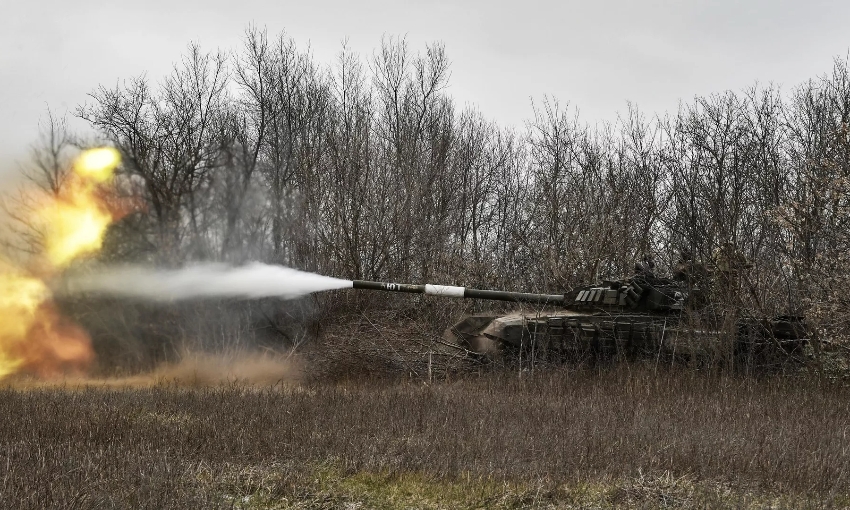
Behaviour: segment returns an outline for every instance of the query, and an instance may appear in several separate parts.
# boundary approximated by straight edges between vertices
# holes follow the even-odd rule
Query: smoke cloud
[[[233,266],[215,263],[200,263],[174,270],[167,270],[136,266],[101,266],[93,273],[67,275],[55,293],[62,294],[74,294],[83,293],[127,297],[155,301],[169,301],[221,297],[246,298],[278,297],[288,299],[296,298],[314,292],[351,287],[352,281],[309,273],[282,266],[253,263],[242,266]]]

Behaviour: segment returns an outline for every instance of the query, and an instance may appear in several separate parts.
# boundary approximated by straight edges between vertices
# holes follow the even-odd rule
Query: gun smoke
[[[291,299],[315,292],[351,287],[352,281],[309,273],[282,266],[254,262],[243,266],[233,266],[217,263],[198,263],[179,269],[159,269],[141,266],[111,266],[101,267],[89,274],[75,274],[67,276],[60,289],[55,289],[58,294],[75,294],[82,293],[123,297],[163,302],[182,300],[224,297],[250,299],[268,297]]]

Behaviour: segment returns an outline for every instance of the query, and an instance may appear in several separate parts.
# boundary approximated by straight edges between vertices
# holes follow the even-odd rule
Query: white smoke
[[[157,269],[140,266],[100,266],[92,273],[67,275],[58,292],[69,294],[83,293],[129,297],[158,301],[169,301],[218,297],[250,298],[277,297],[288,299],[299,297],[313,292],[352,287],[351,281],[304,272],[286,267],[255,262],[242,266],[232,266],[214,263],[201,263],[174,270]]]

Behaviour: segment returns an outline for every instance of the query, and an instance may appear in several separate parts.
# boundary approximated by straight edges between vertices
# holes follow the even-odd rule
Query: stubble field
[[[432,383],[380,380],[339,382],[285,381],[267,387],[233,382],[208,386],[202,380],[167,378],[142,382],[12,386],[0,389],[0,508],[738,508],[850,507],[850,389],[791,378],[753,379],[624,366],[606,370],[564,368],[533,373],[495,372]]]

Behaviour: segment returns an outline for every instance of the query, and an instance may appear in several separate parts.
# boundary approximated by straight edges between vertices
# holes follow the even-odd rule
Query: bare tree
[[[832,74],[806,84],[796,90],[787,118],[790,139],[787,148],[792,180],[782,206],[777,209],[778,219],[784,231],[785,262],[793,278],[795,291],[792,295],[798,310],[804,311],[815,322],[818,338],[847,339],[847,310],[850,305],[845,292],[850,265],[847,254],[850,249],[850,156],[850,75],[847,60],[836,60]]]
[[[77,115],[89,122],[121,151],[128,170],[143,179],[153,222],[151,235],[146,240],[149,251],[155,251],[166,260],[175,262],[186,249],[202,257],[209,256],[210,248],[202,217],[203,197],[195,192],[205,185],[211,169],[220,163],[219,125],[222,121],[222,110],[227,101],[226,86],[227,80],[226,59],[223,54],[203,54],[197,45],[191,45],[187,55],[163,83],[160,91],[152,92],[144,76],[111,89],[101,87],[91,94],[94,104],[79,107]]]
[[[26,182],[12,194],[5,195],[2,202],[3,212],[8,217],[9,237],[3,240],[4,247],[12,257],[42,253],[44,246],[44,234],[40,227],[34,222],[35,212],[43,193],[55,199],[62,193],[72,169],[72,161],[79,145],[75,137],[69,132],[66,117],[56,117],[49,108],[45,118],[40,121],[38,140],[30,147],[28,160],[19,169]]]

